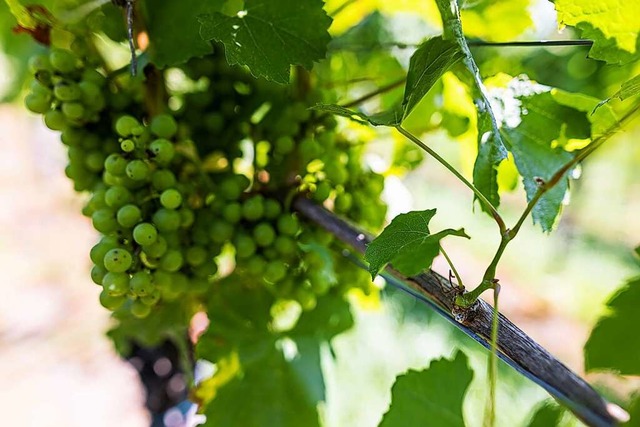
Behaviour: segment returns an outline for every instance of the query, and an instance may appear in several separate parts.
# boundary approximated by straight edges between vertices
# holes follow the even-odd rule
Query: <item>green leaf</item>
[[[206,425],[220,427],[262,427],[266,426],[277,427],[320,426],[315,406],[316,402],[309,398],[306,389],[300,381],[298,373],[281,352],[272,352],[260,360],[260,364],[255,364],[243,370],[242,375],[233,379],[218,390],[214,399],[206,407],[203,413],[207,416]]]
[[[300,65],[310,70],[314,62],[325,57],[327,44],[331,41],[328,29],[332,21],[324,11],[322,0],[300,0],[293,2],[286,0],[245,0],[244,9],[234,16],[230,16],[220,13],[209,14],[198,18],[201,24],[200,33],[203,39],[220,41],[225,45],[227,60],[231,65],[238,64],[248,66],[254,75],[283,84],[289,83],[290,65]]]
[[[377,11],[366,17],[359,23],[351,28],[341,35],[333,39],[329,45],[330,50],[337,50],[341,49],[354,50],[359,54],[366,56],[370,55],[374,51],[388,48],[390,44],[396,42],[392,29],[389,27],[387,18]]]
[[[196,344],[196,356],[230,368],[220,372],[221,380],[208,382],[210,388],[201,396],[210,401],[203,409],[209,424],[217,426],[241,426],[253,427],[262,426],[291,427],[300,425],[319,426],[317,404],[325,398],[325,387],[321,364],[321,345],[354,325],[349,304],[340,297],[328,295],[318,299],[316,309],[302,314],[294,328],[285,332],[279,332],[273,327],[271,309],[275,299],[262,287],[246,286],[241,283],[242,278],[234,275],[213,291],[207,307],[211,325]],[[239,367],[235,369],[232,360],[239,360]]]
[[[591,134],[591,125],[585,112],[563,105],[556,101],[550,87],[540,85],[522,78],[515,78],[509,82],[506,88],[492,91],[494,110],[501,125],[501,135],[513,155],[517,168],[523,179],[528,202],[532,199],[537,192],[540,181],[548,181],[560,169],[573,158],[573,154],[563,148],[567,141],[589,139]],[[532,212],[534,223],[539,223],[545,233],[552,230],[561,211],[562,204],[569,187],[568,175],[570,170],[558,183],[541,197]]]
[[[466,2],[466,4],[471,4],[471,7],[462,6],[460,12],[464,28],[465,35],[469,37],[476,37],[486,41],[501,42],[511,41],[517,39],[527,30],[533,26],[533,22],[530,14],[531,0],[481,0],[479,1]]]
[[[464,56],[456,42],[445,40],[441,37],[434,37],[423,43],[415,52],[411,58],[407,78],[403,103],[404,110],[403,117],[408,116],[413,109],[447,70],[457,62],[463,58]]]
[[[499,135],[494,133],[490,115],[485,111],[478,111],[478,154],[474,165],[473,174],[473,182],[475,187],[490,201],[493,206],[497,208],[500,203],[500,197],[498,191],[498,168],[500,164],[507,156],[507,151]],[[481,209],[486,212],[491,212],[484,203],[480,203]]]
[[[473,377],[473,372],[468,365],[467,356],[462,352],[458,352],[453,360],[441,359],[432,362],[427,369],[420,371],[411,370],[407,373],[398,377],[392,389],[392,399],[390,407],[378,427],[436,426],[441,427],[465,427],[462,409],[464,396]]]
[[[620,90],[618,90],[615,94],[599,103],[597,107],[601,106],[612,100],[613,98],[617,98],[623,101],[628,98],[632,97],[640,93],[640,75],[638,75],[623,83]]]
[[[554,0],[555,6],[558,13],[558,20],[561,25],[567,25],[576,27],[584,38],[593,40],[594,43],[590,51],[590,57],[615,64],[621,64],[630,62],[640,58],[640,18],[640,2],[619,0],[583,0],[579,2],[572,0]]]
[[[640,335],[636,333],[633,328],[640,323],[640,313],[637,309],[640,305],[640,276],[630,280],[606,303],[610,313],[599,320],[593,330],[584,348],[585,358],[585,367],[587,371],[600,370],[614,370],[623,375],[640,375]]]
[[[625,427],[636,427],[640,426],[640,393],[636,393],[632,400],[628,410],[630,417],[630,419],[627,423],[621,424]]]
[[[553,427],[558,425],[564,413],[564,409],[552,401],[546,401],[539,405],[536,409],[527,425],[529,427]]]
[[[212,52],[211,43],[202,39],[199,32],[198,16],[202,14],[210,14],[219,11],[224,3],[223,1],[184,0],[180,1],[144,0],[143,9],[147,15],[145,20],[149,37],[149,51],[151,62],[161,68],[182,63],[193,57],[203,56]]]
[[[366,114],[358,111],[354,111],[338,105],[332,104],[316,104],[312,109],[329,113],[345,117],[361,123],[368,123],[375,126],[396,126],[400,124],[402,117],[402,110],[399,105],[397,108],[383,112],[371,115]]]
[[[374,278],[387,263],[392,263],[395,269],[408,276],[413,276],[430,267],[434,259],[440,252],[440,240],[449,235],[469,238],[462,229],[457,230],[447,229],[435,234],[430,233],[428,225],[435,214],[436,209],[421,211],[415,211],[399,215],[385,228],[381,234],[368,245],[365,254],[365,259],[369,264],[369,271]]]

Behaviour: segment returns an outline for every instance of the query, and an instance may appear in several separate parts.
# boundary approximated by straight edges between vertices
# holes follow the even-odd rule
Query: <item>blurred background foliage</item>
[[[607,298],[631,275],[637,274],[640,262],[631,252],[640,242],[640,175],[636,172],[640,159],[640,127],[636,124],[617,135],[583,165],[581,178],[572,181],[571,203],[565,208],[556,232],[545,236],[529,222],[507,252],[499,273],[503,286],[502,309],[517,324],[577,372],[583,370],[582,348],[593,324],[604,311]],[[376,426],[390,400],[390,389],[396,375],[410,368],[424,368],[432,359],[453,354],[458,347],[468,351],[475,374],[465,405],[465,418],[470,426],[481,426],[481,410],[487,389],[485,375],[486,351],[412,298],[387,286],[377,297],[354,297],[356,327],[333,340],[332,351],[337,357],[334,363],[324,363],[328,399],[322,412],[326,426]],[[334,18],[328,59],[317,65],[314,72],[319,84],[336,89],[337,101],[350,100],[403,78],[415,43],[442,30],[436,3],[423,0],[327,0],[325,8]],[[427,159],[392,131],[375,131],[345,120],[342,131],[372,137],[369,161],[372,168],[385,171],[390,216],[413,209],[437,208],[446,214],[435,218],[434,228],[464,225],[473,240],[445,243],[464,277],[479,278],[498,242],[493,223],[472,204],[472,194],[431,159]],[[603,99],[615,93],[622,82],[639,73],[640,65],[613,66],[587,57],[589,46],[557,47],[477,47],[471,49],[485,79],[503,72],[514,77],[523,74],[542,84]],[[476,154],[475,112],[471,99],[454,75],[448,73],[406,122],[406,127],[420,134],[449,161],[470,176]],[[14,34],[16,22],[5,2],[0,2],[0,99],[5,103],[0,110],[3,136],[21,134],[23,139],[2,138],[4,157],[18,153],[12,144],[43,146],[37,139],[52,142],[55,138],[20,106],[25,85],[27,59],[40,49],[26,34]],[[553,4],[544,0],[460,1],[463,25],[470,40],[500,41],[578,38],[568,27],[558,33]],[[498,400],[500,426],[526,425],[532,410],[546,397],[541,388],[501,365]],[[73,19],[93,19],[105,38],[121,42],[125,31],[113,8],[99,7],[107,1],[39,1],[57,15]],[[524,192],[511,164],[507,161],[501,168],[502,209],[511,223],[525,206]],[[0,241],[10,241],[9,230],[16,220],[24,227],[33,226],[24,221],[51,216],[50,209],[69,209],[61,203],[34,210],[25,218],[24,206],[12,202],[3,186],[5,204]],[[11,166],[17,177],[21,161],[49,168],[59,181],[63,176],[62,147],[30,150]],[[624,404],[639,381],[618,379],[604,375],[587,377],[613,400]],[[88,274],[72,279],[60,274],[50,278],[53,293],[66,293],[74,286],[91,287]],[[364,110],[374,111],[388,108],[402,98],[402,85],[363,105]],[[42,378],[33,374],[24,363],[18,361],[19,380],[32,384],[24,390],[25,406],[29,404],[28,392],[40,389]],[[97,291],[79,303],[92,306],[95,329],[103,329],[107,314],[97,304]],[[49,253],[26,247],[39,275],[53,263]],[[4,312],[0,319],[0,354],[7,355],[6,344],[11,344],[6,328],[20,328],[20,322],[8,322]],[[60,329],[43,332],[51,349],[84,338],[71,334],[60,341]],[[48,191],[78,206],[77,196],[71,196],[70,184],[48,187],[45,181],[37,181]],[[25,276],[25,287],[2,281],[0,288],[20,299],[32,278]],[[55,388],[72,397],[74,382],[56,382]],[[39,197],[18,180],[10,184],[31,197]],[[389,169],[393,154],[404,159],[402,166]],[[87,230],[87,222],[75,208],[75,220]],[[123,376],[122,369],[112,363],[103,367]],[[447,266],[439,259],[434,268],[446,275]],[[566,415],[561,425],[577,425],[577,421]],[[0,363],[0,375],[5,376],[12,366]],[[82,312],[74,305],[67,316],[80,316]],[[612,101],[613,109],[625,109],[622,102]],[[58,359],[37,362],[54,367]],[[88,271],[88,260],[80,258],[81,267]],[[0,249],[4,253],[13,249],[5,244]],[[20,134],[15,126],[30,127]],[[127,425],[142,425],[139,418]],[[5,262],[4,269],[18,268]],[[80,367],[88,361],[76,360]]]

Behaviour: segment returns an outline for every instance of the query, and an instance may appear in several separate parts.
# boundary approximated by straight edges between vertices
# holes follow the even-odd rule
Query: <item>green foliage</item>
[[[320,363],[320,346],[338,334],[350,328],[353,323],[348,304],[342,299],[329,296],[320,299],[315,310],[301,315],[293,329],[282,331],[274,330],[272,312],[273,298],[263,290],[246,288],[235,283],[221,283],[222,288],[215,293],[208,304],[211,326],[200,339],[196,347],[197,357],[218,363],[236,356],[240,361],[240,370],[230,380],[216,389],[214,395],[205,412],[211,425],[230,426],[242,425],[255,426],[271,425],[284,427],[302,425],[319,426],[316,404],[325,397],[324,384]]]
[[[444,40],[440,37],[435,37],[423,43],[412,55],[408,71],[403,103],[404,112],[402,117],[407,117],[443,74],[464,56],[456,43],[448,40]]]
[[[564,413],[564,409],[558,405],[549,401],[541,403],[536,409],[527,425],[530,427],[549,427],[558,426],[561,419]]]
[[[461,2],[461,8],[460,12],[465,34],[470,37],[477,37],[489,41],[501,42],[515,40],[533,25],[533,22],[529,11],[531,4],[530,0],[482,0],[478,1],[465,1]]]
[[[286,0],[246,0],[243,9],[234,16],[229,16],[218,12],[200,17],[201,28],[200,32],[203,39],[221,41],[225,46],[227,58],[230,64],[247,65],[255,76],[263,77],[276,82],[285,84],[289,82],[290,65],[300,65],[310,70],[314,62],[325,57],[326,47],[330,40],[327,30],[332,21],[322,9],[324,3],[320,0],[303,0],[293,3]]]
[[[219,11],[223,2],[211,1],[190,0],[177,2],[166,2],[162,0],[145,0],[143,3],[144,7],[150,44],[149,49],[151,61],[159,67],[163,67],[182,63],[193,57],[199,57],[211,52],[211,44],[200,37],[199,23],[197,17],[204,14],[212,14]]]
[[[555,0],[554,4],[558,14],[559,24],[577,27],[583,38],[593,40],[594,44],[590,51],[590,57],[614,64],[621,64],[630,62],[640,58],[640,19],[640,2],[627,2],[619,0],[585,0],[578,2],[570,0]]]
[[[612,370],[624,375],[640,375],[640,336],[632,331],[633,326],[638,324],[638,307],[640,303],[640,276],[628,281],[607,303],[609,314],[600,319],[592,331],[584,349],[586,370],[590,371],[599,370]]]
[[[402,119],[402,109],[399,107],[395,109],[382,112],[370,115],[333,104],[318,104],[313,107],[314,110],[321,111],[348,118],[361,123],[368,123],[374,126],[395,126],[400,124]]]
[[[369,264],[369,271],[374,278],[386,263],[392,263],[395,269],[408,276],[413,276],[430,267],[434,259],[440,252],[440,240],[449,235],[469,238],[463,230],[446,229],[434,234],[430,233],[428,225],[435,214],[436,210],[415,211],[399,215],[386,227],[382,233],[369,244],[365,253],[365,259]]]
[[[432,362],[427,369],[420,371],[412,370],[398,377],[392,389],[392,402],[379,427],[404,427],[412,425],[447,427],[465,427],[462,410],[463,400],[468,387],[473,377],[473,372],[468,365],[467,356],[462,352],[458,352],[453,359],[440,359]]]
[[[630,406],[628,410],[630,416],[630,420],[622,425],[628,427],[636,427],[640,426],[640,394],[636,394],[631,402]]]

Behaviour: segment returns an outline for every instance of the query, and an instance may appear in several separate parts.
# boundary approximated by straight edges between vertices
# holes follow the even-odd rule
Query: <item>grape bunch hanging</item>
[[[333,117],[307,109],[318,99],[313,89],[302,91],[254,79],[242,69],[230,67],[218,52],[167,70],[152,69],[145,78],[106,70],[98,53],[81,40],[74,41],[72,50],[54,47],[32,58],[30,67],[34,77],[24,103],[31,111],[43,115],[46,126],[61,133],[61,140],[68,150],[67,174],[77,191],[90,195],[82,213],[89,217],[102,238],[90,251],[92,280],[101,287],[100,302],[107,309],[143,318],[152,314],[157,306],[181,299],[199,299],[214,291],[224,276],[263,286],[279,300],[296,300],[305,311],[314,309],[318,297],[331,292],[343,294],[356,286],[368,292],[372,285],[367,274],[344,260],[337,250],[325,253],[318,247],[341,249],[329,234],[311,224],[304,223],[290,207],[294,197],[309,197],[348,218],[375,229],[383,224],[385,207],[380,198],[384,178],[363,166],[364,143],[343,138]]]

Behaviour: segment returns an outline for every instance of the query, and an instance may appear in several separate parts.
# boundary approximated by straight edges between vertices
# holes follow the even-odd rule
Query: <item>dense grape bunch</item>
[[[367,275],[343,260],[329,234],[301,221],[290,205],[294,197],[310,197],[341,214],[374,228],[381,227],[385,210],[380,198],[383,178],[363,167],[363,144],[350,142],[338,133],[336,119],[307,109],[314,100],[314,92],[293,95],[287,88],[257,81],[240,69],[230,68],[218,53],[197,59],[164,72],[181,78],[189,89],[166,89],[162,108],[150,110],[143,82],[126,75],[106,73],[95,51],[84,46],[79,56],[66,49],[51,48],[48,53],[33,57],[31,68],[34,78],[25,102],[29,110],[43,115],[46,126],[61,133],[62,142],[68,147],[69,164],[66,171],[76,190],[88,192],[90,196],[83,212],[102,236],[91,252],[91,279],[102,288],[100,303],[118,314],[144,318],[154,313],[154,307],[177,301],[198,301],[214,291],[222,276],[263,285],[279,300],[296,300],[305,311],[315,308],[317,297],[331,292],[342,294],[357,286],[369,291],[371,283]]]

